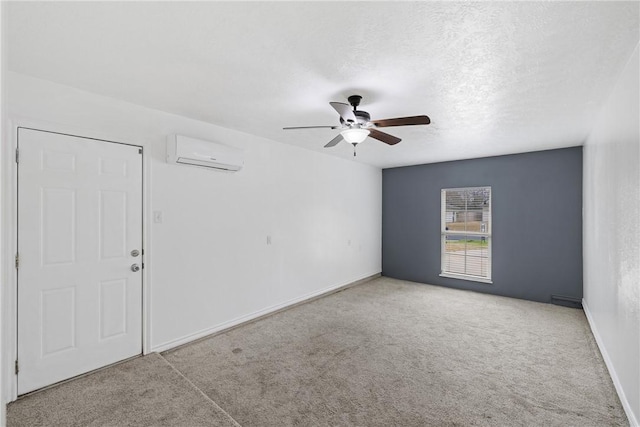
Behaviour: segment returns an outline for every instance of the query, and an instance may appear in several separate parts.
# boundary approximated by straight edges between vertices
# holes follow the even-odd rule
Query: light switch
[[[270,235],[267,235],[266,241],[267,245],[271,245],[272,242],[271,237]]]

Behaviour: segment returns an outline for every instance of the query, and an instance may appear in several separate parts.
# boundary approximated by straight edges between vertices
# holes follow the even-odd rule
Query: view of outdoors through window
[[[472,188],[442,189],[442,274],[473,276],[490,281],[491,274],[491,187],[476,187]]]

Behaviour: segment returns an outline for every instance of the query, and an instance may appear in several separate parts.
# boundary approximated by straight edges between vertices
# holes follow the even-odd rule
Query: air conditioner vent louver
[[[221,170],[232,171],[238,171],[243,167],[244,163],[243,151],[236,148],[221,144],[188,137],[180,135],[169,135],[167,142],[167,163],[173,163],[204,167]]]

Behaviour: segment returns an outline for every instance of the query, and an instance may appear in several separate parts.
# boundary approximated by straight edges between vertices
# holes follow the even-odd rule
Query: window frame
[[[441,271],[439,276],[443,277],[483,283],[488,284],[492,284],[492,232],[493,228],[492,219],[492,200],[493,198],[491,186],[475,186],[473,187],[441,188]],[[481,189],[489,189],[489,199],[488,232],[458,231],[446,230],[446,213],[447,211],[446,198],[447,191],[459,191],[478,190]],[[464,235],[467,236],[474,236],[485,237],[487,242],[487,277],[451,272],[446,270],[446,237],[451,235],[458,236]],[[465,212],[469,211],[465,207]]]

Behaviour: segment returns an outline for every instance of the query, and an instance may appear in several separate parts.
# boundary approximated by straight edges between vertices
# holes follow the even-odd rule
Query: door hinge
[[[18,163],[19,163],[19,150],[20,149],[16,148],[15,153],[15,162]]]
[[[143,261],[141,264],[142,265],[142,269],[144,269],[145,268],[144,263]]]
[[[19,255],[20,254],[16,253],[15,258],[15,268],[17,269],[19,268],[20,260]]]
[[[19,364],[17,358],[15,361],[15,374],[17,375],[19,372]]]
[[[143,149],[141,148],[139,148],[139,154],[142,154],[143,153]]]

